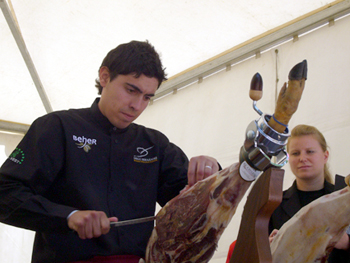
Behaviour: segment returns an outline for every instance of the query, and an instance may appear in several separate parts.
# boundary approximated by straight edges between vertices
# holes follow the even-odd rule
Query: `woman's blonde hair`
[[[328,146],[326,141],[323,135],[316,127],[308,125],[300,124],[302,125],[298,125],[292,129],[290,138],[288,139],[287,146],[287,152],[289,152],[288,147],[289,149],[289,144],[292,139],[296,137],[299,137],[307,135],[312,135],[319,143],[323,151],[325,152],[328,150]],[[324,174],[325,178],[328,182],[333,183],[332,175],[331,175],[328,167],[328,163],[327,162],[324,166]]]

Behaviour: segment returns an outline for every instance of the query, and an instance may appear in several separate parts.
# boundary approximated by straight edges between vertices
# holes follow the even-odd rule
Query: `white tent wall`
[[[348,86],[350,79],[348,72],[350,57],[348,46],[350,42],[350,16],[336,21],[333,26],[325,26],[299,38],[296,42],[290,41],[261,54],[259,58],[254,57],[232,66],[230,70],[221,71],[187,87],[153,102],[139,118],[136,123],[158,129],[166,134],[170,140],[180,146],[189,157],[201,154],[215,156],[223,167],[238,161],[238,153],[244,139],[244,133],[248,123],[257,118],[257,114],[252,108],[252,102],[249,98],[248,94],[251,78],[257,71],[262,75],[264,83],[264,95],[257,105],[263,112],[273,113],[276,89],[276,74],[280,80],[277,85],[278,91],[287,77],[289,70],[297,63],[304,59],[308,60],[309,70],[307,84],[298,111],[293,118],[290,124],[291,128],[300,123],[304,123],[316,126],[324,133],[331,149],[330,167],[332,172],[346,175],[350,171],[347,161],[347,151],[350,145],[350,139],[346,136],[350,130],[350,114],[348,99],[350,95],[350,90]],[[30,262],[30,254],[32,243],[32,232],[0,225],[0,262],[16,263],[21,262]],[[239,228],[244,198],[231,222],[221,238],[217,251],[210,263],[224,263],[229,245],[236,238]],[[15,147],[20,138],[14,135],[0,133],[1,162],[6,158]],[[293,177],[287,164],[284,185],[284,189],[292,184]]]

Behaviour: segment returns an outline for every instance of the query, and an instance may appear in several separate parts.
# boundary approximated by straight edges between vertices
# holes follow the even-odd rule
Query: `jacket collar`
[[[116,128],[108,119],[108,118],[103,115],[98,106],[98,104],[100,100],[100,98],[96,98],[91,107],[91,113],[93,117],[94,121],[98,123],[106,133],[110,133],[114,132],[118,133],[122,133],[126,132],[129,128],[131,126],[133,126],[133,123],[132,123],[127,127],[123,129]]]
[[[295,213],[301,209],[301,206],[297,192],[297,188],[296,181],[294,181],[291,187],[285,191],[284,192],[283,197],[283,201],[285,201],[281,204],[281,208],[285,211],[288,216],[292,217]]]
[[[297,191],[297,188],[296,181],[294,181],[292,186],[283,193],[283,198],[284,202],[281,205],[282,209],[291,217],[298,211],[302,208]],[[325,194],[333,193],[334,189],[334,185],[325,180],[324,186],[325,192]]]

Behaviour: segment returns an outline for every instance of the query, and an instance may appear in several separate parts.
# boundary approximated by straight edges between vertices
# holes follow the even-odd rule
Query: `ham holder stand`
[[[240,227],[235,246],[229,263],[240,263],[244,262],[255,263],[272,263],[272,257],[270,248],[268,228],[270,218],[273,212],[282,201],[282,193],[284,172],[281,168],[288,162],[288,155],[285,150],[285,145],[289,134],[288,129],[283,133],[279,133],[274,130],[267,124],[271,116],[263,114],[256,106],[256,101],[262,97],[262,79],[259,73],[256,73],[252,79],[250,90],[250,97],[253,101],[253,108],[262,117],[248,125],[246,132],[246,139],[240,153],[240,159],[241,167],[248,167],[249,170],[240,168],[240,174],[243,179],[248,180],[257,180],[253,185],[245,204]],[[271,158],[276,158],[274,163]]]

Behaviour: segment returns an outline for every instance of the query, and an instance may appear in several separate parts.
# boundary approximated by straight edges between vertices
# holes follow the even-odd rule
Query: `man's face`
[[[104,116],[116,127],[122,129],[128,127],[144,110],[147,106],[151,98],[155,93],[158,87],[158,81],[155,77],[150,78],[142,74],[137,79],[134,74],[124,75],[119,75],[111,81],[108,68],[102,67],[99,72],[100,82],[103,88],[98,106]]]

